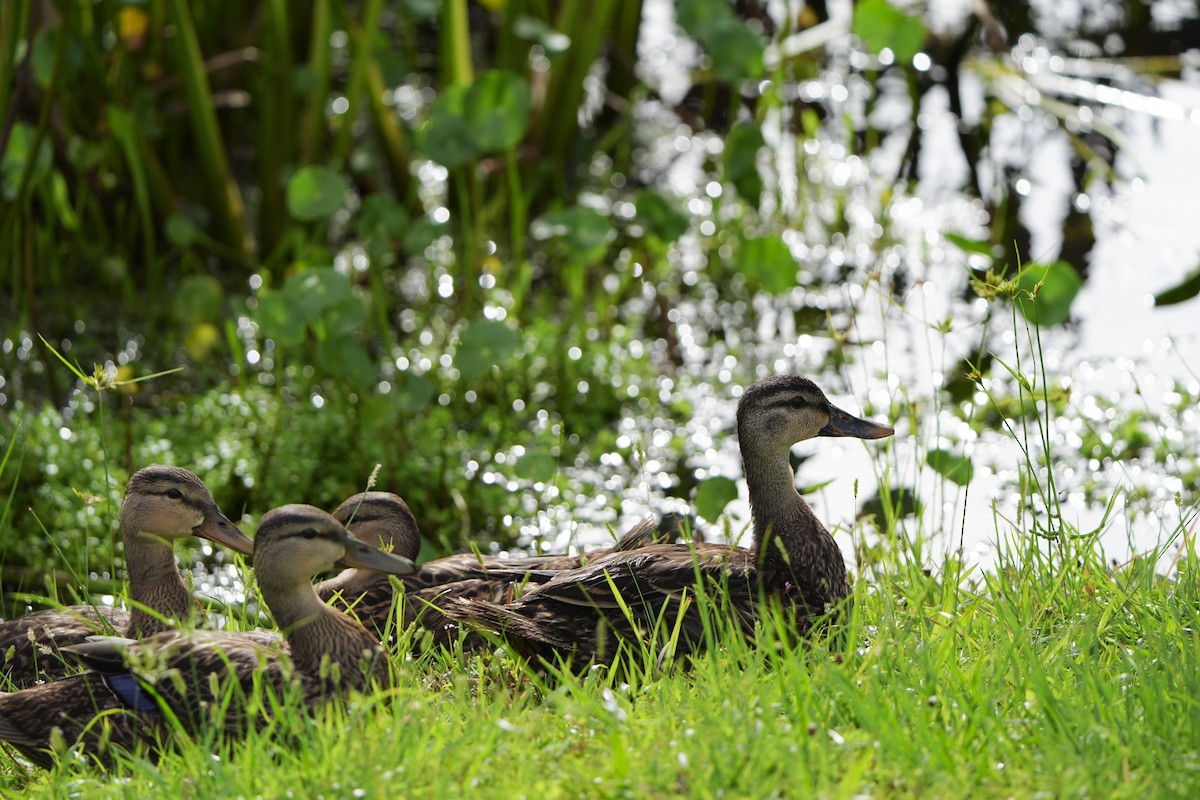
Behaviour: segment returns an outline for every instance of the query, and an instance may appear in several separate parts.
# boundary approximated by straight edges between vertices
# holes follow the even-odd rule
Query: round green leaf
[[[23,122],[15,122],[11,129],[0,167],[2,177],[4,198],[11,201],[15,198],[27,160],[36,156],[32,152],[35,136],[35,128]],[[43,137],[37,149],[35,164],[29,178],[28,188],[38,185],[49,172],[53,158],[49,137]]]
[[[1048,327],[1062,323],[1069,317],[1070,307],[1083,285],[1082,279],[1071,265],[1060,260],[1049,264],[1028,264],[1018,276],[1018,287],[1021,291],[1016,300],[1019,310],[1027,320],[1043,327]]]
[[[725,156],[725,169],[728,180],[732,182],[738,194],[752,206],[757,208],[763,191],[763,181],[759,172],[757,159],[758,153],[765,144],[765,140],[760,128],[752,123],[743,123],[732,128],[726,143]]]
[[[331,216],[342,207],[348,188],[348,183],[344,177],[330,168],[321,166],[308,166],[300,169],[292,177],[287,186],[287,202],[288,210],[294,218],[304,221],[313,221]]]
[[[39,87],[45,89],[49,87],[53,76],[59,43],[59,37],[65,34],[60,25],[42,30],[35,38],[31,55],[32,68],[35,81]],[[78,40],[70,32],[66,32],[68,39],[64,51],[60,77],[60,86],[66,86],[71,84],[84,66],[84,52]]]
[[[554,457],[544,452],[531,450],[526,452],[517,459],[514,468],[516,476],[535,483],[547,483],[553,479],[557,470],[557,462]]]
[[[352,292],[348,296],[325,310],[322,316],[323,337],[328,338],[340,338],[349,337],[361,330],[366,321],[367,309],[362,299]]]
[[[428,217],[421,217],[411,223],[403,238],[403,246],[408,253],[420,254],[438,238],[446,233],[448,226],[444,223],[439,223]]]
[[[973,466],[969,459],[964,456],[940,449],[930,450],[925,461],[933,470],[948,480],[960,486],[965,486],[973,479]]]
[[[295,345],[304,342],[307,320],[300,316],[283,292],[271,292],[260,297],[255,319],[264,336],[286,346]]]
[[[772,294],[781,294],[795,287],[797,268],[795,259],[787,245],[780,237],[768,236],[755,239],[746,239],[741,242],[736,257],[736,268],[752,282],[758,284],[764,290]]]
[[[706,479],[699,484],[696,490],[694,500],[695,510],[701,517],[711,522],[715,522],[728,503],[737,498],[738,491],[736,482],[728,477],[715,476]]]
[[[296,314],[306,324],[316,321],[328,309],[355,299],[349,279],[344,275],[334,269],[327,267],[320,267],[299,272],[288,279],[282,292],[287,301],[291,303]]]
[[[703,40],[730,20],[735,20],[733,9],[728,0],[677,0],[674,10],[676,23],[690,36],[698,40]]]
[[[671,242],[677,239],[687,231],[689,226],[689,218],[683,211],[653,190],[645,190],[638,195],[636,201],[637,219],[645,228],[647,232],[664,242]]]
[[[922,18],[902,12],[885,0],[863,0],[854,7],[852,29],[869,52],[878,55],[885,47],[892,51],[898,63],[908,63],[924,47],[925,29]]]
[[[464,107],[466,124],[479,148],[486,152],[503,151],[515,147],[524,136],[528,123],[531,98],[527,81],[512,73],[492,70],[478,76],[468,90]]]
[[[402,412],[412,414],[421,411],[432,401],[436,388],[433,382],[423,375],[405,372],[398,375],[395,382],[396,386],[395,396],[396,404]]]
[[[917,497],[913,489],[909,487],[890,487],[887,491],[886,495],[878,493],[865,501],[862,506],[862,516],[874,516],[877,520],[882,521],[890,516],[896,519],[907,517],[920,517],[923,513],[924,508],[923,504]]]
[[[422,131],[419,141],[419,148],[433,160],[449,169],[457,168],[479,157],[482,152],[472,134],[469,124],[460,114],[444,109],[439,109],[436,104],[428,122]]]
[[[352,337],[338,337],[319,342],[316,352],[316,361],[319,368],[332,377],[343,379],[354,386],[364,388],[371,386],[376,377],[374,364],[365,348]]]
[[[214,322],[221,320],[224,308],[225,296],[223,288],[217,279],[208,275],[192,275],[183,279],[174,295],[172,304],[173,314],[176,320],[183,323]]]
[[[185,249],[197,241],[201,233],[194,221],[184,214],[174,214],[166,220],[165,229],[167,238],[174,246]]]
[[[761,77],[764,69],[764,51],[766,43],[763,37],[751,29],[740,19],[730,19],[718,23],[712,27],[711,31],[700,39],[711,59],[714,73],[724,81],[734,82]]]
[[[357,226],[358,235],[363,238],[370,238],[374,236],[385,236],[395,240],[401,240],[409,227],[409,217],[405,209],[389,196],[377,193],[367,196],[363,202]]]
[[[517,350],[521,341],[520,334],[501,321],[481,320],[467,324],[462,330],[455,356],[455,363],[463,379],[469,381],[480,378],[492,367],[500,364]]]
[[[566,244],[575,260],[588,261],[599,258],[616,235],[616,230],[608,217],[592,209],[577,206],[544,214],[534,220],[531,226],[531,234],[536,240],[560,239]]]

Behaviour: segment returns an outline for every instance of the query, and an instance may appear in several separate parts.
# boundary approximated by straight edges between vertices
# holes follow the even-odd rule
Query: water
[[[948,155],[926,160],[915,195],[878,206],[882,176],[894,175],[903,143],[893,139],[867,157],[848,156],[835,141],[806,142],[802,178],[847,192],[851,227],[843,241],[812,241],[809,228],[788,241],[806,271],[818,276],[843,263],[883,274],[883,282],[865,281],[858,271],[825,289],[833,327],[860,342],[847,366],[834,366],[830,339],[797,330],[793,311],[814,305],[812,294],[799,290],[787,298],[755,301],[755,316],[722,304],[716,291],[676,306],[686,373],[666,379],[665,399],[686,399],[695,411],[682,432],[685,464],[698,477],[741,474],[731,417],[741,385],[765,374],[794,370],[816,379],[835,403],[857,413],[866,405],[880,412],[909,403],[941,411],[916,414],[921,426],[914,430],[902,415],[892,443],[821,440],[796,447],[807,459],[798,471],[798,485],[829,483],[808,498],[851,556],[849,532],[870,538],[872,529],[854,523],[864,499],[876,493],[880,469],[892,486],[913,487],[925,506],[923,525],[902,522],[903,533],[920,530],[931,536],[922,549],[930,561],[961,547],[967,558],[986,567],[1019,511],[1017,486],[1024,458],[1016,439],[1027,438],[1038,456],[1038,431],[975,430],[938,399],[963,358],[977,360],[981,340],[1001,360],[1035,373],[1044,367],[1050,383],[1070,389],[1070,403],[1049,428],[1050,452],[1065,520],[1084,532],[1101,529],[1098,545],[1117,563],[1170,541],[1181,517],[1195,514],[1196,497],[1184,477],[1196,473],[1200,438],[1200,412],[1180,405],[1179,389],[1200,395],[1200,300],[1155,309],[1152,294],[1175,284],[1200,264],[1200,225],[1196,224],[1195,188],[1200,181],[1200,88],[1194,73],[1158,84],[1158,95],[1108,92],[1099,114],[1129,137],[1116,159],[1114,184],[1076,197],[1067,165],[1067,141],[1057,123],[1032,107],[1018,110],[1008,136],[993,143],[996,164],[1019,165],[1031,179],[1017,183],[1033,245],[1025,261],[1057,258],[1068,202],[1090,212],[1096,236],[1084,289],[1073,305],[1070,324],[1041,331],[1040,362],[1033,362],[1024,322],[1013,325],[1006,306],[964,299],[968,257],[943,238],[946,232],[986,239],[987,216],[981,203],[960,194],[967,167],[944,96],[931,92],[922,109],[924,152]],[[546,549],[597,546],[609,540],[597,522],[626,528],[649,507],[666,510],[681,504],[661,497],[670,480],[612,454],[608,460],[570,472],[581,484],[606,487],[573,511],[553,507],[524,526],[527,545],[541,538]],[[640,120],[651,160],[669,160],[661,183],[704,214],[706,189],[699,165],[721,145],[711,134],[691,135],[651,107]],[[647,24],[642,56],[660,78],[659,92],[670,101],[682,97],[693,52],[656,24]],[[1146,419],[1135,429],[1152,444],[1137,455],[1098,460],[1080,452],[1086,436],[1119,446],[1123,421],[1140,410]],[[679,426],[643,409],[621,421],[621,431],[641,445],[651,466],[661,466],[670,456],[655,444],[655,431]],[[976,470],[968,490],[947,483],[924,464],[923,454],[938,446],[969,456]],[[744,534],[749,514],[744,484],[723,531],[701,520],[707,538]],[[770,157],[783,182],[796,168],[798,146],[783,135]],[[750,318],[755,322],[735,342],[710,335],[715,322]],[[985,377],[985,384],[1004,393],[1014,387],[998,364]],[[662,3],[647,3],[648,22],[667,14]],[[891,280],[903,273],[907,290],[892,294]],[[696,258],[684,245],[681,268]],[[978,413],[987,412],[987,397],[978,393]],[[1169,547],[1160,560],[1165,569],[1175,554]],[[930,332],[947,319],[947,335]],[[1042,62],[1051,57],[1026,43]]]

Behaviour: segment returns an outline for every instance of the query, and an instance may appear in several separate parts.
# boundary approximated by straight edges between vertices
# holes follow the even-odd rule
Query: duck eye
[[[183,497],[183,493],[179,489],[175,488],[171,488],[166,491],[166,496],[174,500],[181,500]]]
[[[317,538],[318,534],[316,530],[312,528],[307,528],[302,531],[300,535],[307,539],[312,539]]]

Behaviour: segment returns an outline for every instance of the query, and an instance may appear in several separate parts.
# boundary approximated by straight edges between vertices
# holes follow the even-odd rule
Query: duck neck
[[[328,688],[362,688],[372,677],[381,678],[386,677],[386,659],[377,639],[369,634],[359,623],[323,602],[314,587],[308,582],[274,582],[270,577],[259,574],[258,581],[264,599],[287,640],[293,661],[302,674]]]
[[[129,576],[132,607],[125,635],[131,638],[141,638],[170,629],[173,621],[188,621],[195,608],[195,601],[178,568],[171,545],[167,540],[149,533],[134,531],[123,536],[127,571]]]
[[[844,560],[838,546],[811,508],[795,489],[794,476],[788,456],[785,452],[770,456],[744,455],[744,467],[749,491],[754,527],[754,543],[764,579],[798,587],[806,603],[818,611],[844,598],[849,592]]]

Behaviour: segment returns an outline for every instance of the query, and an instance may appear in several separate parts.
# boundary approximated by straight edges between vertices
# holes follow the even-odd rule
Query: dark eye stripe
[[[788,394],[761,405],[766,408],[787,408],[792,409],[812,407],[817,407],[817,404],[801,396],[792,394]]]
[[[286,533],[278,535],[275,539],[280,540],[294,538],[301,538],[311,541],[319,539],[337,543],[342,543],[342,537],[336,533],[328,531],[318,531],[310,528],[300,531]]]
[[[184,504],[190,508],[200,510],[203,504],[193,496],[183,487],[172,481],[165,481],[155,484],[144,489],[141,493],[165,497]],[[171,497],[171,492],[178,492],[180,497]]]

